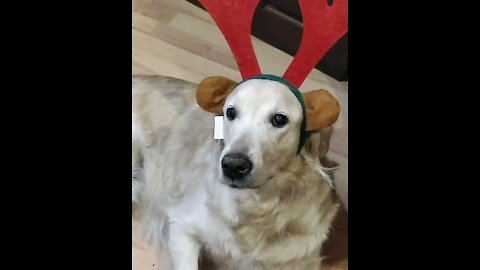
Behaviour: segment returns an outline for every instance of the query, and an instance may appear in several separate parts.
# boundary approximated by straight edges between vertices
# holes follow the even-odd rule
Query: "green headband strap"
[[[299,90],[294,86],[283,78],[274,75],[266,74],[262,74],[257,76],[246,79],[239,83],[240,84],[246,81],[254,79],[261,79],[275,81],[279,82],[288,87],[288,88],[295,96],[300,103],[302,108],[303,118],[301,125],[299,145],[298,146],[297,154],[300,152],[307,139],[309,135],[309,134],[306,130],[306,111],[303,96]]]

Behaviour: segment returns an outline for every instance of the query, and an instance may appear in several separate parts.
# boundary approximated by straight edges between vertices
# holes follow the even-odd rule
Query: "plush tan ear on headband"
[[[196,94],[197,103],[199,104],[201,108],[209,112],[219,115],[223,114],[223,106],[225,101],[227,97],[233,90],[237,84],[236,82],[227,78],[220,76],[215,76],[203,79],[198,86]]]
[[[321,89],[323,90],[316,90],[302,94],[305,102],[307,119],[306,130],[309,131],[316,131],[326,127],[330,126],[336,122],[338,118],[340,111],[340,107],[338,102],[328,91]]]

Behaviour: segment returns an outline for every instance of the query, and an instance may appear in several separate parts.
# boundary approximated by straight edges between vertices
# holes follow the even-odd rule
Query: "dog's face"
[[[223,174],[223,182],[231,187],[242,188],[254,188],[262,186],[295,157],[299,141],[301,124],[303,119],[301,105],[293,93],[284,85],[274,81],[253,79],[240,84],[228,97],[223,105],[224,127],[224,149],[221,155],[219,165]]]
[[[205,79],[199,84],[196,95],[198,104],[205,110],[217,114],[222,114],[224,118],[224,148],[221,154],[218,167],[222,174],[222,182],[234,188],[258,188],[265,184],[292,161],[297,153],[303,116],[301,104],[290,90],[280,82],[261,79],[251,79],[239,85],[235,82],[224,77],[210,77]],[[331,125],[337,120],[339,113],[339,106],[337,100],[325,90],[316,90],[303,94],[307,118],[306,131],[317,131]]]

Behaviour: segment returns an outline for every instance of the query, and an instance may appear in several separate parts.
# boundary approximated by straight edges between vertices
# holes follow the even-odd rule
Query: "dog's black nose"
[[[252,168],[252,164],[246,155],[237,153],[233,153],[231,154],[227,154],[223,157],[221,162],[222,168],[224,175],[232,179],[239,179],[246,176],[251,172]]]

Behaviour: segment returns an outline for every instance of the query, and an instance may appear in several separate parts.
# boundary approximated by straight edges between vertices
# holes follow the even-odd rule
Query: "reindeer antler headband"
[[[307,136],[305,129],[306,116],[304,100],[298,89],[315,66],[335,43],[347,32],[347,0],[334,0],[333,5],[328,5],[327,0],[298,0],[301,9],[303,20],[303,32],[301,44],[294,59],[282,77],[262,74],[253,47],[250,34],[254,11],[261,0],[199,0],[210,14],[223,34],[234,56],[243,80],[258,79],[265,79],[277,81],[287,86],[295,95],[301,104],[304,114],[300,139],[299,152]]]

